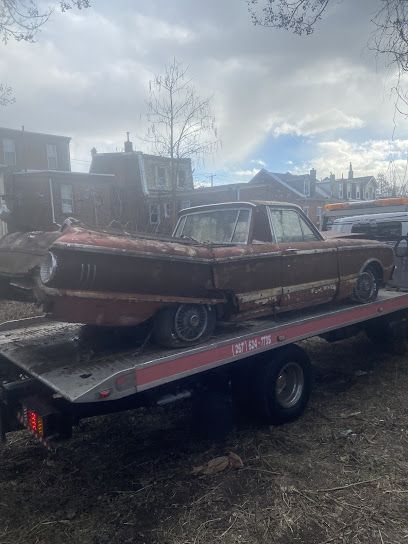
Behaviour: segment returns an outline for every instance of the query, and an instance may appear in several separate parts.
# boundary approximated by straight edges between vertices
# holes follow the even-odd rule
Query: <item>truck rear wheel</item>
[[[281,348],[273,354],[271,360],[261,363],[256,372],[253,391],[255,406],[258,415],[266,422],[272,424],[281,424],[295,420],[302,414],[309,400],[312,382],[312,374],[310,360],[302,349],[295,345]]]
[[[154,328],[153,333],[155,342],[160,345],[166,347],[183,347],[192,346],[203,342],[209,338],[214,330],[216,322],[216,313],[214,308],[209,305],[191,304],[179,304],[181,305],[165,308],[156,315],[154,322]]]

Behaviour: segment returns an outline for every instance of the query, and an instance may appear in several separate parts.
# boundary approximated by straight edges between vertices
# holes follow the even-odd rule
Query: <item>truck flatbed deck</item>
[[[363,305],[355,304],[321,307],[295,315],[289,314],[276,318],[260,319],[242,323],[221,325],[215,336],[205,343],[194,348],[165,350],[152,345],[141,347],[135,346],[124,348],[113,344],[98,350],[96,337],[96,349],[80,342],[80,326],[32,319],[26,327],[0,329],[0,356],[71,403],[90,403],[116,400],[221,366],[292,343],[400,311],[408,309],[408,293],[382,290],[377,301]]]

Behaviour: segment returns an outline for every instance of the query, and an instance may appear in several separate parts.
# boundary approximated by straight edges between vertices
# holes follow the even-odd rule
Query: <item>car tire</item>
[[[367,266],[359,275],[356,281],[353,291],[352,298],[355,302],[362,303],[368,303],[373,301],[377,298],[380,285],[381,281],[378,273],[376,269],[371,266]]]
[[[253,390],[253,400],[256,411],[261,420],[269,424],[284,424],[295,420],[303,413],[309,400],[312,384],[312,372],[310,360],[304,351],[297,346],[293,345],[278,350],[272,355],[271,359],[260,364],[256,371]]]
[[[191,346],[199,344],[207,340],[213,332],[216,324],[216,313],[214,308],[210,305],[188,304],[180,304],[182,305],[173,306],[160,310],[154,319],[153,332],[154,341],[161,346],[174,348]]]

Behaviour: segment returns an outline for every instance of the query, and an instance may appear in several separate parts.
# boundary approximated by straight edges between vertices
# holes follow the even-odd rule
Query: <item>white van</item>
[[[397,242],[400,238],[408,235],[408,212],[390,212],[388,213],[379,213],[339,218],[334,220],[331,231],[332,234],[336,233],[337,236],[352,234],[361,235],[357,237],[365,237],[368,239],[373,239],[388,242]]]

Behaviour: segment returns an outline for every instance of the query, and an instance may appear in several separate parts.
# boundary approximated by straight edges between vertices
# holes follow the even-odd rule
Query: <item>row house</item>
[[[0,207],[0,236],[12,231],[31,230],[47,228],[53,224],[61,224],[67,217],[74,216],[91,226],[106,226],[112,218],[111,209],[111,188],[114,181],[114,176],[77,173],[71,171],[70,146],[71,137],[27,131],[24,127],[20,130],[0,128],[0,192],[2,201]]]
[[[185,193],[189,194],[194,189],[191,160],[186,158],[170,160],[170,158],[147,154],[134,150],[128,135],[123,152],[98,153],[96,149],[91,150],[92,160],[89,173],[96,174],[114,174],[115,182],[112,186],[112,218],[133,231],[152,233],[170,233],[173,226],[173,217],[179,210],[190,205],[190,200],[186,199]]]
[[[330,174],[330,177],[325,179],[319,183],[319,187],[331,198],[333,198],[339,201],[362,200],[372,200],[376,198],[377,182],[375,176],[368,176],[354,177],[354,175],[351,162],[350,164],[347,178],[336,179],[335,174]]]

